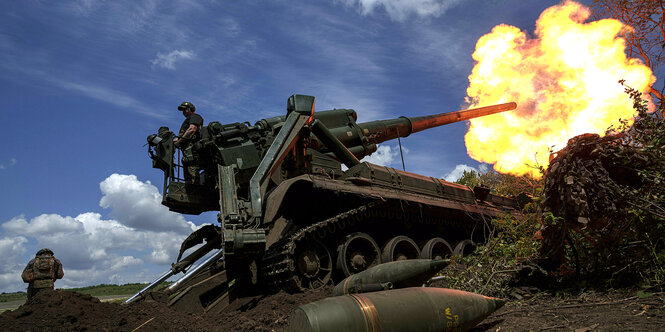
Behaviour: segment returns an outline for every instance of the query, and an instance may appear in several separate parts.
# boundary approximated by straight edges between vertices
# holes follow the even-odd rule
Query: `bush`
[[[470,255],[466,257],[453,257],[454,262],[447,273],[447,287],[480,293],[486,295],[504,297],[508,295],[513,278],[521,268],[532,260],[539,251],[540,243],[538,236],[538,232],[540,228],[540,219],[538,213],[529,213],[521,216],[507,214],[500,218],[495,218],[493,224],[495,228],[494,234],[485,245],[479,247]]]

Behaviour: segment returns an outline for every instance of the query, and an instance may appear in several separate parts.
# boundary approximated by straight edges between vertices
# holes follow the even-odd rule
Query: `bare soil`
[[[665,322],[665,294],[655,293],[648,297],[642,298],[636,296],[637,291],[625,290],[614,290],[601,293],[586,293],[561,299],[544,293],[538,293],[528,299],[516,300],[509,302],[502,308],[485,319],[474,331],[573,331],[577,332],[596,331],[663,331]]]
[[[224,314],[212,317],[180,312],[155,302],[146,302],[123,305],[115,303],[104,303],[92,296],[62,291],[45,291],[17,309],[0,314],[0,330],[5,331],[199,331],[286,331],[291,311],[301,304],[312,302],[330,295],[331,287],[321,291],[295,294],[281,292],[273,295],[241,299],[233,303]],[[554,297],[545,293],[526,294],[521,300],[513,300],[482,322],[474,331],[527,331],[531,330],[570,331],[651,331],[662,330],[665,323],[665,293],[653,293],[650,297],[639,298],[633,290],[614,290],[603,293],[589,293],[563,298]]]

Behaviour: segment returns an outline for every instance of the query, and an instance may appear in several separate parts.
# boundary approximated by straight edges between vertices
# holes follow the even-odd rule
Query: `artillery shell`
[[[391,283],[394,288],[400,288],[420,286],[442,269],[449,265],[450,261],[446,259],[442,260],[418,259],[397,261],[381,264],[346,278],[336,286],[333,291],[333,295],[336,296],[353,293],[362,293],[373,288],[362,286],[370,284],[380,284]]]
[[[408,288],[360,294],[353,294],[328,298],[297,307],[291,315],[289,331],[313,331],[317,332],[340,331],[380,331],[384,332],[411,331],[465,331],[476,325],[504,304],[503,300],[457,290],[437,288],[413,287]]]

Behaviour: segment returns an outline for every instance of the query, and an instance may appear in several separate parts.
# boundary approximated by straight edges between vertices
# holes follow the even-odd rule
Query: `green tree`
[[[478,173],[474,170],[464,170],[462,176],[454,182],[456,183],[468,186],[468,187],[472,188],[480,184],[480,179]]]
[[[495,194],[507,196],[516,196],[522,193],[527,193],[535,196],[539,194],[542,187],[542,180],[527,175],[523,176],[516,176],[508,174],[504,174],[491,170],[484,172],[476,172],[474,169],[469,171],[464,171],[461,177],[455,183],[466,185],[472,188],[478,185],[483,185],[489,187],[491,192]]]

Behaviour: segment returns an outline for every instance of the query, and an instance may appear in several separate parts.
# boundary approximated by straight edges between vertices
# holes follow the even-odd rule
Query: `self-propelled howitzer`
[[[171,305],[190,311],[220,310],[234,292],[239,292],[251,282],[273,289],[307,289],[321,287],[382,262],[414,258],[440,259],[465,250],[475,242],[484,241],[483,230],[492,218],[515,207],[512,199],[489,194],[486,188],[470,188],[435,178],[359,161],[377,150],[377,144],[434,127],[515,109],[515,102],[435,115],[357,123],[357,114],[351,108],[314,112],[314,96],[294,95],[287,100],[287,115],[263,119],[252,125],[245,123],[222,124],[214,121],[201,128],[202,138],[191,147],[194,160],[187,162],[201,168],[200,183],[188,183],[184,180],[180,152],[173,144],[174,133],[164,126],[148,139],[153,166],[165,172],[163,203],[173,211],[196,214],[206,211],[218,211],[219,226],[207,225],[194,233],[182,244],[178,262],[154,284],[188,268],[210,251],[219,250],[214,257],[192,269],[179,281],[166,290]],[[184,251],[206,239],[206,244],[181,260]],[[139,294],[149,294],[153,284]]]

